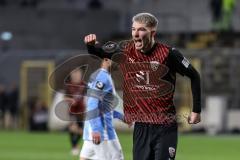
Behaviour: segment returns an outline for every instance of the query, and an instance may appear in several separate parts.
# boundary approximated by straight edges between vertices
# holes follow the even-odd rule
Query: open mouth
[[[140,39],[134,39],[135,46],[137,47],[141,47],[142,45],[142,40]]]

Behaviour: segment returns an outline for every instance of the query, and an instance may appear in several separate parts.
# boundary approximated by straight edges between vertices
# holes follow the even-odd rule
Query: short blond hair
[[[146,26],[155,29],[153,30],[157,30],[158,22],[157,18],[153,15],[149,13],[140,13],[136,14],[132,19],[132,22],[137,22],[141,23],[146,24]]]

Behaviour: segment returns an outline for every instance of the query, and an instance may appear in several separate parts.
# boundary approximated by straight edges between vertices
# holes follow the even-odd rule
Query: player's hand
[[[100,132],[92,132],[92,137],[93,143],[98,145],[99,143],[100,145],[101,140],[101,136]]]
[[[126,121],[125,117],[123,120],[124,123],[128,125],[129,129],[130,128],[133,126],[134,122],[132,122]]]
[[[86,36],[85,36],[84,40],[85,44],[90,45],[95,45],[97,43],[97,39],[95,34],[90,34]]]
[[[201,121],[201,117],[200,113],[197,113],[193,112],[189,115],[188,119],[188,123],[191,124],[196,124],[200,122]]]
[[[132,127],[134,123],[133,122],[129,122],[127,123],[129,128],[131,128]]]

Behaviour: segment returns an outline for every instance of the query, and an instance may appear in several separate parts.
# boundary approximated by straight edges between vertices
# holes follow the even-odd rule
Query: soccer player
[[[86,115],[86,119],[85,119],[83,136],[84,142],[80,155],[80,160],[92,159],[97,160],[123,160],[123,155],[121,147],[115,130],[112,123],[112,118],[117,118],[124,121],[123,116],[121,113],[112,110],[116,104],[116,99],[114,96],[115,90],[109,71],[112,62],[110,59],[104,58],[101,65],[101,68],[96,71],[91,75],[90,80],[88,84],[87,99],[86,108],[87,106]]]
[[[126,121],[134,121],[135,123],[133,137],[133,160],[174,160],[176,155],[177,143],[177,130],[176,111],[173,102],[174,91],[175,89],[176,73],[190,77],[193,99],[193,108],[188,118],[188,124],[195,124],[200,122],[201,103],[200,78],[199,74],[185,57],[176,49],[161,43],[155,40],[157,30],[158,22],[157,18],[153,15],[149,13],[139,13],[132,18],[132,41],[125,45],[122,55],[126,57],[121,59],[119,63],[123,77],[123,91],[124,113]],[[107,46],[100,48],[96,45],[97,39],[95,34],[91,34],[86,36],[84,40],[87,45],[89,53],[97,55],[100,57],[107,57],[117,61],[116,55],[118,55],[120,46],[114,43],[108,43]]]
[[[70,137],[71,147],[72,147],[71,154],[75,156],[79,155],[79,150],[78,143],[81,138],[83,130],[83,125],[84,117],[79,114],[84,112],[85,108],[84,99],[84,89],[86,85],[86,84],[82,79],[82,74],[83,74],[81,69],[77,68],[71,72],[66,83],[65,82],[66,89],[65,100],[69,102],[69,107],[70,105],[69,112],[71,120],[71,121],[68,127],[68,129]]]

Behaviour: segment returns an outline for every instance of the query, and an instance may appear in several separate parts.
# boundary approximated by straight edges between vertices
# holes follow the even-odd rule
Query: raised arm
[[[84,41],[87,47],[88,53],[94,55],[95,55],[101,58],[107,58],[111,59],[111,58],[113,54],[105,52],[102,48],[102,47],[98,41],[97,42],[97,38],[95,34],[88,34],[90,35],[85,36]]]

